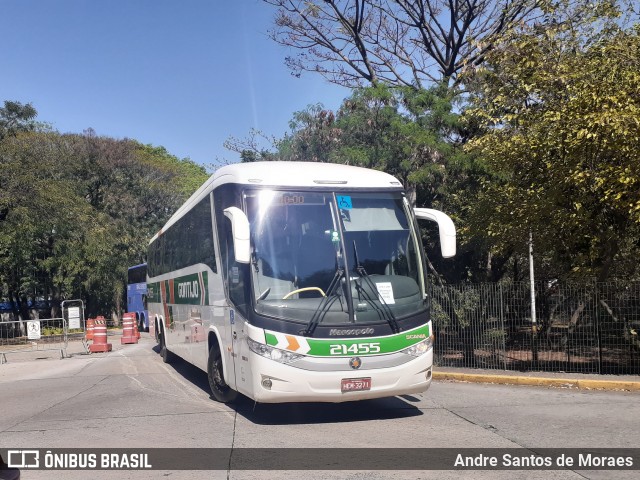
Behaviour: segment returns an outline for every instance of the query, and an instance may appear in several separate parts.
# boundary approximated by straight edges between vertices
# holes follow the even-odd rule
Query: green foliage
[[[127,267],[145,260],[147,241],[184,200],[207,179],[207,175],[203,168],[186,159],[181,161],[161,147],[145,146],[131,140],[118,140],[97,136],[90,130],[81,135],[31,131],[23,129],[0,140],[0,246],[0,296],[14,300],[25,309],[27,298],[45,297],[56,302],[66,298],[84,298],[89,312],[106,314],[121,308],[125,289]]]
[[[42,337],[50,336],[63,335],[64,331],[62,327],[43,327],[41,333]]]
[[[469,143],[471,151],[482,156],[497,176],[484,184],[484,193],[474,212],[474,228],[483,230],[499,249],[524,248],[531,230],[544,273],[552,276],[581,275],[604,280],[614,274],[633,275],[638,273],[636,261],[622,261],[637,257],[640,228],[640,138],[638,134],[640,123],[640,29],[619,29],[616,10],[604,10],[608,16],[591,18],[583,29],[571,29],[562,24],[544,32],[526,31],[512,37],[491,54],[487,67],[476,72],[474,107],[467,112],[470,118],[486,130]]]
[[[36,126],[34,119],[37,115],[37,112],[31,104],[24,105],[19,102],[11,101],[4,101],[4,107],[0,107],[0,141],[9,136],[15,136],[18,132],[34,130]]]

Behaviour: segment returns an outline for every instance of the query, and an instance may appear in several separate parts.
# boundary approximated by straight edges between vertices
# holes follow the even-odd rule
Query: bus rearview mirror
[[[450,258],[455,256],[456,252],[456,232],[454,223],[449,216],[442,212],[437,210],[424,208],[414,208],[415,215],[419,219],[432,221],[438,224],[441,249],[441,253],[444,258]]]
[[[243,211],[236,207],[229,207],[224,210],[224,215],[230,220],[232,228],[232,234],[234,242],[235,261],[239,263],[249,263],[250,259],[250,230],[248,218]]]

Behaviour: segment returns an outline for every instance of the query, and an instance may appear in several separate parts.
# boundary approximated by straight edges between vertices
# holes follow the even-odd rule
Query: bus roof
[[[219,186],[228,183],[252,185],[258,187],[271,187],[275,188],[284,187],[320,188],[325,187],[363,189],[390,189],[397,190],[402,188],[402,184],[394,177],[384,172],[349,165],[317,162],[296,162],[274,161],[272,162],[252,162],[231,164],[220,168],[175,212],[158,234],[153,237],[150,242],[154,241],[159,233],[167,229],[214,189]]]
[[[146,263],[141,263],[143,264],[140,264],[128,267],[128,270],[136,269],[144,267],[145,269],[147,265]]]
[[[379,187],[383,188],[400,187],[401,183],[392,176],[384,172],[349,165],[315,162],[289,162],[275,161],[273,162],[254,162],[233,164],[221,168],[213,175],[213,179],[220,179],[222,183],[233,183],[272,186],[303,187],[318,187],[324,185],[344,185],[354,188],[364,188]]]

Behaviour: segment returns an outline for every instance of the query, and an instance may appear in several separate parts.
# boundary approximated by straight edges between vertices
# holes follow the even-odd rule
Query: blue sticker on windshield
[[[350,196],[342,196],[338,195],[337,197],[336,195],[337,202],[339,209],[352,209],[352,201]]]

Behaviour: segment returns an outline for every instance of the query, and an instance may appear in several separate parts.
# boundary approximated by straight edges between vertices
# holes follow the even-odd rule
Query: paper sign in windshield
[[[381,283],[376,283],[376,287],[378,291],[379,297],[387,304],[395,304],[395,301],[391,282],[379,282]]]

